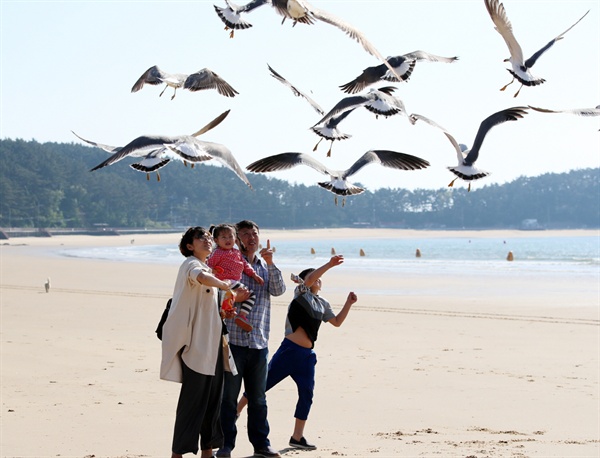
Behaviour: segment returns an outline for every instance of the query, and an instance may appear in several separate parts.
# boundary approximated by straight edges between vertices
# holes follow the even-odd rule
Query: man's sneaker
[[[229,447],[223,446],[217,451],[215,456],[219,458],[231,458],[231,450]]]
[[[254,454],[255,457],[272,458],[279,458],[281,457],[280,453],[270,446],[269,446],[259,449],[255,449]]]
[[[237,315],[234,321],[236,325],[237,325],[244,330],[248,332],[252,331],[253,327],[249,322],[246,317],[245,317],[241,315]]]
[[[300,440],[296,440],[292,437],[291,436],[289,443],[290,446],[295,448],[307,450],[315,450],[317,449],[316,445],[308,443],[305,438],[306,437],[302,437]]]

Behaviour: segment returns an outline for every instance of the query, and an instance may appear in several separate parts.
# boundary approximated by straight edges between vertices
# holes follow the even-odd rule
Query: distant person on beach
[[[258,225],[252,221],[244,220],[236,224],[239,247],[248,262],[264,281],[262,285],[243,273],[241,281],[256,293],[256,303],[247,317],[253,327],[252,331],[246,332],[236,326],[232,326],[232,319],[225,320],[229,330],[230,346],[238,374],[226,373],[221,413],[221,421],[224,437],[224,445],[215,455],[220,458],[230,457],[235,445],[237,434],[236,420],[237,416],[237,403],[243,381],[248,401],[248,410],[247,431],[248,437],[254,448],[254,456],[269,458],[280,457],[280,453],[271,446],[268,436],[270,431],[267,416],[267,406],[265,390],[268,358],[268,342],[270,331],[271,307],[271,296],[281,296],[286,288],[281,272],[274,263],[273,258],[274,251],[268,239],[265,248],[260,249],[260,238]]]
[[[237,234],[236,230],[232,225],[226,224],[221,224],[211,228],[212,235],[216,244],[216,248],[210,256],[207,263],[213,270],[214,274],[221,280],[228,280],[232,281],[231,291],[235,291],[238,288],[244,286],[241,280],[242,272],[252,279],[260,285],[264,285],[264,280],[256,273],[242,254],[235,246],[237,238]],[[251,331],[253,328],[248,319],[248,315],[255,303],[256,299],[256,295],[251,291],[249,298],[241,304],[239,312],[233,322],[247,332]],[[233,307],[233,300],[229,306]]]
[[[292,275],[292,280],[298,283],[294,293],[294,298],[288,308],[285,326],[285,338],[269,363],[266,389],[267,391],[290,375],[297,386],[299,396],[294,415],[295,419],[294,430],[289,442],[290,446],[298,449],[313,450],[317,448],[314,444],[309,443],[304,436],[304,430],[313,399],[315,383],[315,367],[318,359],[313,349],[321,322],[327,322],[339,328],[344,322],[352,306],[358,299],[354,292],[350,292],[340,312],[336,315],[328,301],[319,295],[322,286],[321,277],[330,269],[343,263],[344,259],[342,255],[333,255],[327,263],[316,269],[312,268],[306,269],[297,276]],[[244,408],[247,402],[244,395],[238,405],[238,414]]]
[[[212,249],[212,237],[206,229],[200,226],[189,228],[181,238],[179,250],[186,259],[179,268],[168,316],[163,326],[162,337],[162,358],[160,372],[160,379],[182,383],[177,407],[172,446],[172,458],[180,458],[187,453],[197,454],[200,445],[202,458],[212,457],[213,449],[222,446],[223,435],[220,423],[220,411],[223,387],[224,371],[231,368],[225,357],[223,336],[225,329],[218,301],[218,290],[230,290],[230,282],[220,280],[212,274],[206,260]],[[236,293],[240,301],[248,297],[248,289],[239,288]]]

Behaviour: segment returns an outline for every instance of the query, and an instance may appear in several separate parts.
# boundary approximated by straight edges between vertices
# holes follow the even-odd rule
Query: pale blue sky
[[[327,144],[323,141],[315,154],[311,150],[319,138],[308,128],[320,119],[310,106],[268,75],[267,63],[328,110],[345,95],[337,87],[357,77],[364,68],[380,63],[338,29],[324,23],[290,26],[267,5],[245,16],[255,27],[238,31],[231,40],[213,9],[213,4],[223,5],[223,1],[11,1],[1,0],[1,138],[80,143],[70,131],[97,142],[120,147],[141,134],[179,135],[192,133],[224,110],[231,109],[228,119],[202,139],[227,144],[243,167],[262,157],[288,151],[308,152],[332,168],[346,168],[368,149],[389,149],[419,156],[431,162],[430,169],[405,173],[372,165],[360,171],[353,179],[373,190],[380,187],[437,188],[446,186],[454,177],[445,167],[456,163],[456,155],[443,133],[425,124],[410,125],[406,117],[376,118],[365,110],[355,111],[339,127],[354,137],[334,144],[332,158],[326,158]],[[471,146],[480,122],[490,114],[505,108],[527,104],[555,109],[593,107],[600,104],[600,1],[538,1],[507,0],[503,2],[515,34],[527,58],[591,9],[589,15],[539,59],[531,73],[546,79],[546,84],[533,88],[524,87],[517,99],[512,96],[519,86],[516,82],[505,93],[498,90],[511,79],[503,59],[510,55],[501,36],[496,32],[482,0],[392,1],[315,1],[311,4],[344,19],[363,32],[384,56],[404,54],[418,49],[444,56],[460,56],[455,64],[418,63],[409,82],[398,85],[397,95],[404,101],[407,111],[425,115],[448,129],[458,141]],[[511,181],[520,176],[600,166],[600,119],[532,112],[522,120],[496,126],[486,137],[477,165],[493,174],[474,186]],[[192,73],[206,66],[219,74],[241,94],[231,100],[209,90],[195,93],[181,90],[171,102],[172,88],[159,98],[161,87],[148,86],[133,95],[129,90],[138,77],[153,64],[170,73]],[[300,167],[273,177],[312,184],[323,178],[316,171]],[[126,160],[111,167],[127,167]]]

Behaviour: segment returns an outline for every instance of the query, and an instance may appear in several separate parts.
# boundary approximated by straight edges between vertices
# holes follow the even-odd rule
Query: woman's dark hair
[[[200,239],[207,235],[211,235],[205,228],[198,226],[194,227],[190,227],[183,235],[179,244],[179,249],[181,253],[184,257],[188,257],[193,255],[192,251],[188,249],[187,244],[193,244],[193,239]]]
[[[299,274],[299,276],[302,280],[306,280],[305,279],[307,275],[315,270],[314,268],[308,268],[304,270]]]

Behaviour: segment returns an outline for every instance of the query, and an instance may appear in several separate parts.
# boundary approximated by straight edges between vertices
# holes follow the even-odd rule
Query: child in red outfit
[[[212,228],[213,237],[217,246],[208,259],[207,265],[212,268],[216,277],[221,280],[228,280],[232,281],[232,285],[231,289],[234,290],[244,284],[240,283],[242,272],[262,285],[264,281],[254,270],[235,246],[236,240],[236,231],[233,226],[226,224],[221,224]],[[245,301],[241,303],[240,311],[238,315],[235,319],[235,323],[243,329],[250,332],[253,328],[247,318],[256,300],[256,296],[252,291],[250,297]],[[233,305],[225,300],[223,306],[225,308]]]

